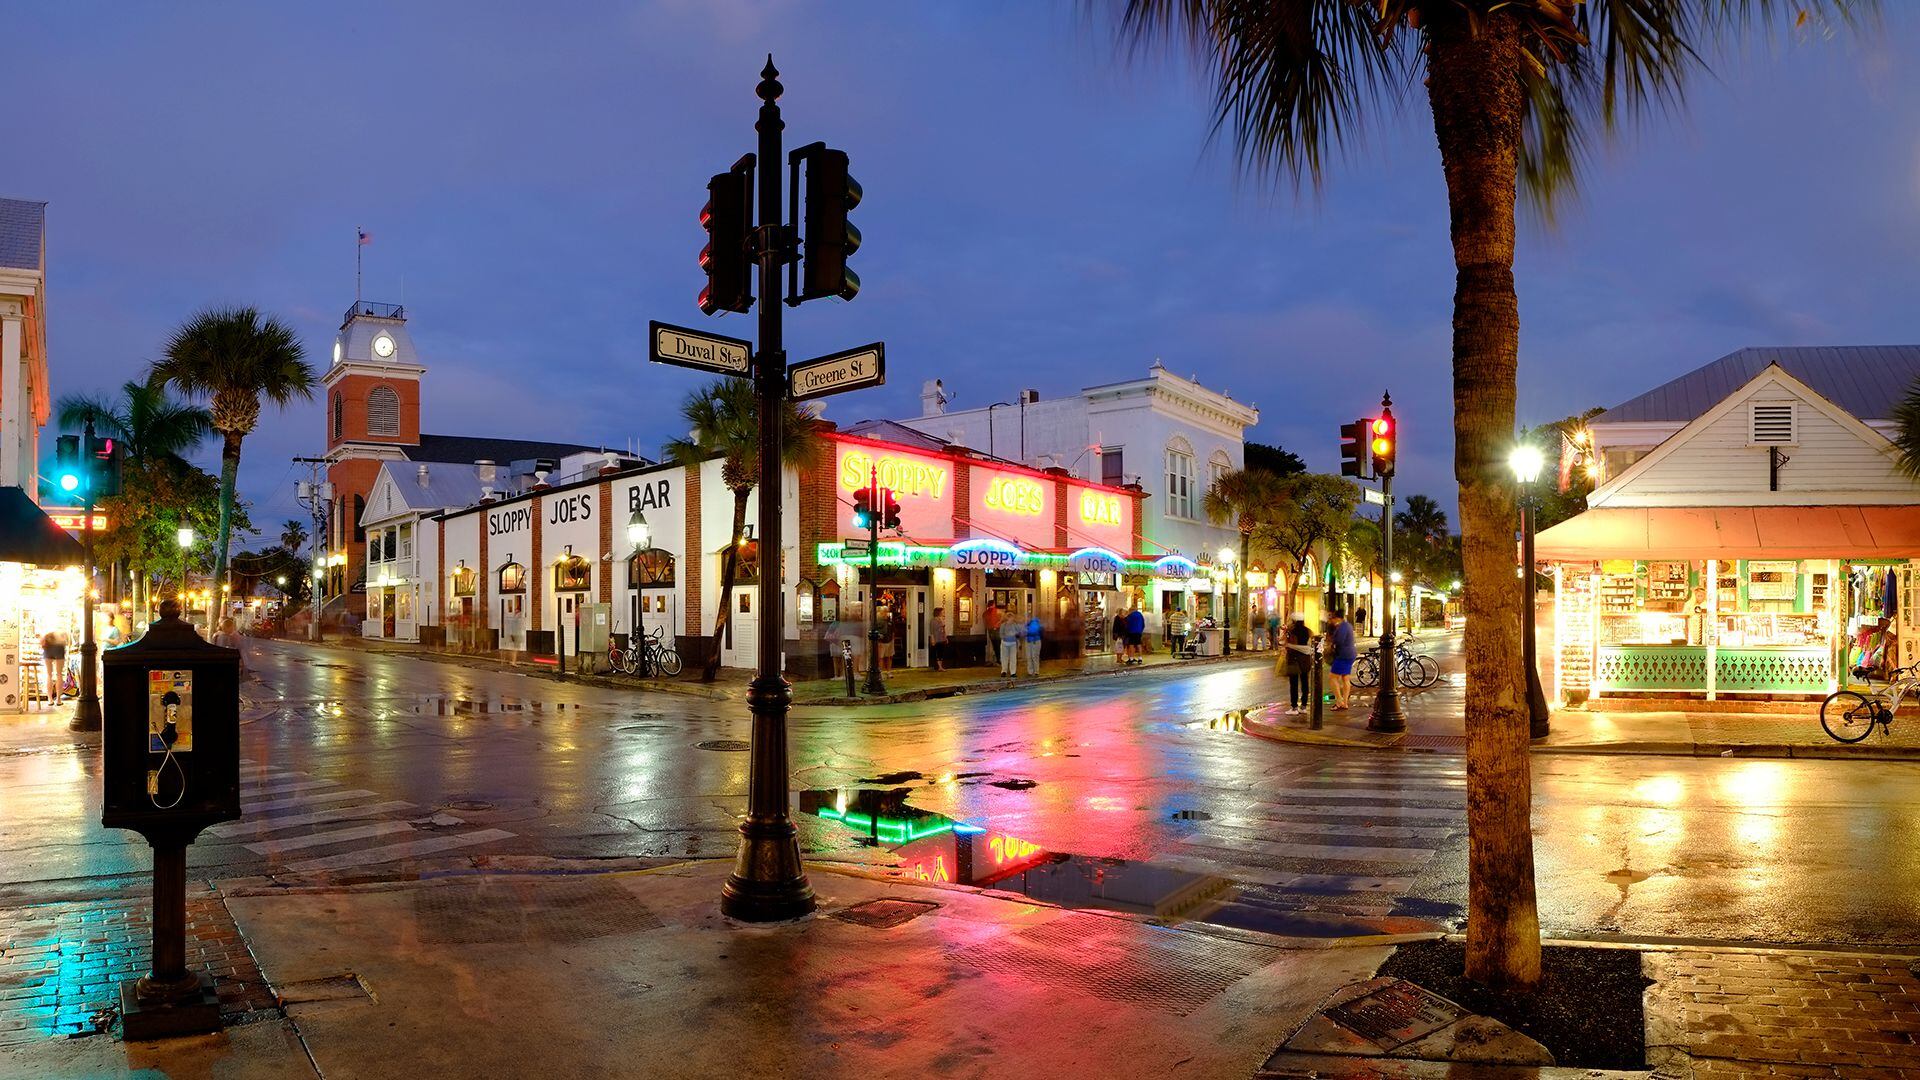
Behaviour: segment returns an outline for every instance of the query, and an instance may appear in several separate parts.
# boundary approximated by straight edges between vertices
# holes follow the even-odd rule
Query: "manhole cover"
[[[941,905],[932,902],[889,899],[878,899],[857,904],[833,913],[833,918],[863,926],[882,929],[898,926],[930,912]]]
[[[1400,744],[1402,748],[1426,749],[1447,752],[1465,752],[1467,738],[1463,735],[1423,735],[1411,734],[1404,737]]]
[[[711,751],[743,752],[750,750],[750,743],[744,740],[728,739],[705,740],[696,744],[696,748]]]
[[[1173,820],[1181,820],[1206,821],[1212,820],[1212,815],[1206,811],[1189,809],[1175,812],[1170,816]]]
[[[475,800],[457,800],[447,803],[449,809],[473,812],[490,810],[494,808],[494,804],[485,801]]]
[[[433,944],[510,943],[528,941],[562,943],[583,941],[616,934],[644,932],[662,927],[660,919],[630,892],[612,881],[557,881],[550,878],[527,879],[481,879],[475,884],[449,885],[419,890],[414,897],[414,910],[421,942]]]

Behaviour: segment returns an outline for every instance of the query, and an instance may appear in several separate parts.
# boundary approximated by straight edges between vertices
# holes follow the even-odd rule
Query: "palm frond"
[[[1904,396],[1892,409],[1891,418],[1895,426],[1895,434],[1891,437],[1897,452],[1896,462],[1900,469],[1908,475],[1920,479],[1920,379],[1916,379]]]

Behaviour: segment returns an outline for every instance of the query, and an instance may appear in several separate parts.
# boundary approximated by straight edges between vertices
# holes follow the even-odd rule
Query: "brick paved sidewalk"
[[[150,898],[143,896],[59,902],[0,910],[0,1049],[54,1037],[92,1034],[112,1028],[117,1019],[119,983],[144,975],[150,965]],[[221,896],[204,884],[188,883],[188,967],[213,974],[226,1021],[273,1007],[275,1003]]]
[[[1649,1058],[1666,1075],[1690,1075],[1700,1080],[1755,1077],[1920,1078],[1920,980],[1911,957],[1727,951],[1648,952],[1645,971],[1657,981],[1647,994]]]

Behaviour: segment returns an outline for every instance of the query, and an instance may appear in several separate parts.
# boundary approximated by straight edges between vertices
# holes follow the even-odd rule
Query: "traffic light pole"
[[[771,560],[764,555],[759,579],[758,672],[748,692],[752,719],[747,816],[739,826],[742,838],[733,872],[724,885],[720,903],[721,913],[750,923],[794,919],[812,912],[818,902],[804,872],[794,825],[788,813],[789,768],[786,724],[793,693],[781,670],[784,632],[784,589],[781,557],[784,423],[788,388],[782,332],[781,269],[790,256],[791,230],[783,223],[781,181],[783,123],[777,101],[783,89],[770,55],[756,92],[762,103],[756,124],[758,139],[758,186],[759,340],[753,371],[759,416],[758,531],[775,548]]]
[[[873,695],[885,695],[885,690],[880,669],[879,654],[882,637],[882,629],[879,623],[878,564],[878,537],[880,521],[885,512],[881,502],[876,465],[870,466],[871,478],[869,488],[870,511],[868,515],[869,549],[869,585],[867,611],[869,646],[868,665],[864,692]]]
[[[80,695],[69,728],[75,731],[99,731],[104,726],[98,692],[96,664],[98,650],[94,625],[94,578],[96,573],[94,550],[94,496],[100,463],[91,457],[95,433],[92,420],[85,424],[84,445],[87,457],[83,460],[90,471],[83,508],[83,540],[86,575],[83,585],[83,635],[81,649]]]
[[[1382,566],[1384,610],[1381,614],[1381,634],[1379,640],[1379,688],[1373,701],[1367,725],[1369,730],[1392,733],[1404,731],[1406,726],[1399,699],[1395,641],[1395,593],[1393,579],[1393,536],[1394,532],[1392,482],[1393,472],[1391,459],[1381,477],[1383,498],[1382,517]],[[1398,440],[1398,431],[1390,429],[1389,439]],[[1383,398],[1383,408],[1390,408],[1390,399]]]

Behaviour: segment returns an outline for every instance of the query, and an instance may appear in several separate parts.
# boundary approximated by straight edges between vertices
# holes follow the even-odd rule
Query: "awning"
[[[1579,561],[1617,559],[1731,560],[1735,559],[1920,558],[1920,506],[1823,506],[1665,507],[1593,508],[1537,534],[1535,556],[1541,561]]]
[[[81,566],[85,558],[82,544],[56,524],[19,487],[0,487],[0,561],[26,563],[49,567]]]

